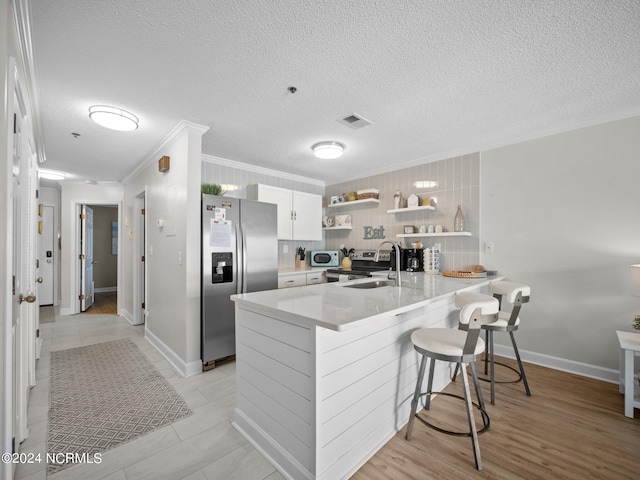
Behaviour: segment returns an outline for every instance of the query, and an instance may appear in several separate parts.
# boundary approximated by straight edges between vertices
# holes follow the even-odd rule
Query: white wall
[[[146,191],[145,219],[146,223],[146,291],[145,306],[147,313],[145,330],[147,339],[156,346],[183,376],[201,371],[200,346],[200,238],[201,136],[207,129],[187,122],[181,122],[149,155],[143,165],[124,182],[124,205],[125,217],[133,216],[137,196]],[[124,316],[132,319],[134,310],[134,269],[138,261],[134,257],[135,246],[143,232],[134,230],[132,224],[130,228],[125,225],[121,254],[123,270],[122,281],[122,308]],[[170,157],[170,170],[165,173],[158,172],[158,160],[165,155]],[[164,227],[159,229],[156,222],[163,219]]]
[[[517,335],[519,346],[531,360],[615,381],[618,367],[618,346],[615,330],[629,330],[634,313],[640,313],[640,298],[630,296],[630,264],[640,263],[640,188],[640,116],[483,152],[481,156],[481,241],[494,243],[494,255],[482,255],[481,261],[487,268],[496,269],[514,280],[532,285],[531,302],[523,307],[521,328]],[[509,337],[496,336],[496,341],[506,345]]]
[[[78,271],[79,239],[80,232],[79,228],[78,205],[85,204],[118,205],[120,212],[122,208],[123,188],[120,184],[108,184],[90,185],[83,182],[61,182],[61,239],[62,249],[60,257],[61,282],[60,289],[61,294],[60,315],[70,315],[80,312],[78,296],[80,291]]]

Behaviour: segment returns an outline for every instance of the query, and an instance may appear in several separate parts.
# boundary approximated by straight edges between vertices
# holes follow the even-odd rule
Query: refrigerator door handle
[[[241,280],[242,286],[242,293],[247,293],[247,251],[246,240],[245,225],[243,224],[241,229],[242,241],[242,260],[241,264],[242,268],[242,276]]]
[[[237,222],[235,227],[236,233],[236,260],[237,290],[237,294],[243,293],[244,273],[244,255],[245,251],[243,233],[242,236],[240,226]]]

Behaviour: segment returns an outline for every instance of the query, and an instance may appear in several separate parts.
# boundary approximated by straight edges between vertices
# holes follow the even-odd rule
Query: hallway
[[[40,329],[43,340],[42,353],[36,371],[37,384],[31,391],[28,414],[30,436],[20,446],[20,453],[31,452],[46,455],[50,364],[50,352],[122,338],[130,338],[174,387],[195,413],[191,416],[157,430],[135,440],[103,453],[101,463],[76,465],[46,477],[46,464],[23,464],[18,466],[15,478],[22,480],[108,479],[113,480],[139,479],[196,480],[238,479],[249,480],[283,480],[282,476],[250,445],[236,431],[230,424],[235,403],[235,363],[227,364],[205,373],[186,378],[179,377],[168,363],[144,338],[144,326],[132,326],[123,318],[113,315],[76,315],[72,316],[56,316],[53,322],[42,322]]]
[[[117,292],[102,292],[94,294],[94,303],[82,314],[96,314],[117,315]]]

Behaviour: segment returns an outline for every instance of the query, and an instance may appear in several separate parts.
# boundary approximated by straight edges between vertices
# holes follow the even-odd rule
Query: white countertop
[[[371,277],[347,282],[336,282],[234,295],[230,298],[238,304],[280,318],[283,314],[292,321],[297,319],[304,323],[339,331],[355,328],[375,317],[391,313],[397,314],[417,308],[460,291],[488,284],[492,280],[503,278],[498,276],[482,278],[455,278],[419,273],[402,272],[402,287],[388,286],[369,289],[348,288],[347,285],[372,281]]]

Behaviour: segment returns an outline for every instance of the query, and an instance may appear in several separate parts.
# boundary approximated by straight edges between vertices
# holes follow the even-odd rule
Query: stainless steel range
[[[377,272],[385,272],[389,270],[391,263],[391,250],[381,250],[378,263],[374,261],[375,254],[375,250],[357,250],[352,252],[349,256],[352,262],[351,268],[330,268],[326,270],[326,277],[328,282],[346,281],[359,278],[370,277]]]

